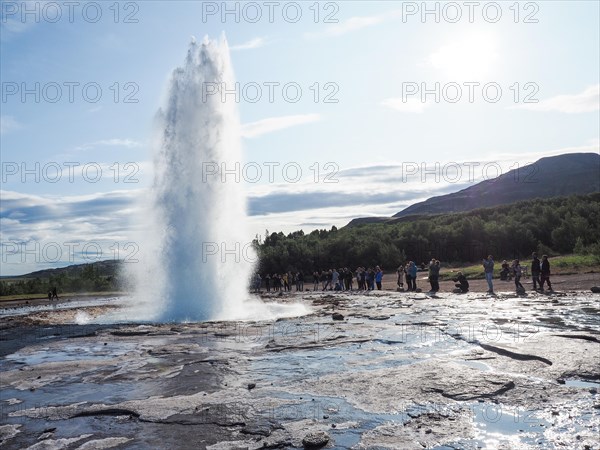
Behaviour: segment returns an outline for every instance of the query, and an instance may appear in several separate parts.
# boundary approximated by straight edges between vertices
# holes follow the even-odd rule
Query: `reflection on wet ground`
[[[312,438],[327,448],[391,448],[472,449],[597,448],[600,429],[600,296],[578,292],[550,296],[533,294],[523,298],[508,294],[491,297],[475,294],[457,296],[443,294],[435,298],[405,293],[331,294],[311,293],[280,298],[281,302],[300,301],[312,307],[312,315],[269,322],[223,322],[172,324],[106,324],[102,315],[119,307],[119,298],[72,302],[59,308],[51,306],[1,312],[2,370],[0,443],[3,448],[243,448],[304,448]]]

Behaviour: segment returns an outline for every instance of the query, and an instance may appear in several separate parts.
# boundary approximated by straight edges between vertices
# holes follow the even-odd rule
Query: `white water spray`
[[[133,320],[177,321],[196,321],[222,319],[264,319],[305,314],[307,310],[301,305],[266,305],[257,299],[251,300],[247,290],[255,256],[249,248],[249,237],[246,222],[246,207],[243,186],[229,177],[222,181],[220,174],[203,177],[207,166],[232,168],[241,161],[240,128],[236,102],[222,101],[220,95],[206,95],[206,86],[234,86],[234,77],[225,38],[219,43],[205,38],[201,43],[191,42],[184,65],[172,72],[166,106],[159,112],[155,148],[155,178],[143,223],[146,232],[140,245],[140,263],[133,265],[135,285]]]

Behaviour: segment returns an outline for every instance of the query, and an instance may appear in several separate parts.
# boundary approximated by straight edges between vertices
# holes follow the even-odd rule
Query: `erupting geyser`
[[[248,298],[248,282],[254,257],[248,251],[249,238],[246,225],[246,208],[243,187],[229,176],[224,183],[219,175],[203,176],[210,168],[233,167],[241,161],[240,126],[235,101],[222,101],[220,95],[206,95],[207,86],[233,86],[234,80],[227,44],[223,37],[220,43],[205,38],[201,43],[191,42],[184,66],[174,70],[171,79],[166,104],[158,114],[157,135],[155,139],[155,177],[146,214],[142,219],[148,231],[141,246],[140,264],[135,264],[136,298],[144,303],[145,318],[162,321],[202,320],[243,317],[241,307]],[[237,250],[237,254],[221,254],[221,249]]]

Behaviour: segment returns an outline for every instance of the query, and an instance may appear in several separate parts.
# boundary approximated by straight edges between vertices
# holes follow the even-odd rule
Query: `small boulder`
[[[320,448],[324,446],[329,442],[330,438],[326,432],[322,431],[313,432],[306,435],[303,440],[302,443],[305,449],[313,449]]]
[[[591,292],[596,293],[600,293],[600,288],[599,286],[595,286],[591,288]]]
[[[256,384],[254,383],[249,383],[247,386],[248,390],[251,390],[255,388],[256,386]]]
[[[344,320],[344,316],[340,313],[334,312],[332,315],[332,319],[335,320]]]

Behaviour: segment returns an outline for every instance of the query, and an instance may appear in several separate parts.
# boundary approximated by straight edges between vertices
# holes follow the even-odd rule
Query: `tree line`
[[[412,260],[419,264],[432,258],[441,260],[448,264],[459,264],[479,262],[490,253],[498,260],[529,257],[533,251],[551,256],[572,253],[597,255],[600,263],[600,193],[586,195],[527,200],[511,204],[458,213],[410,217],[375,224],[371,223],[349,227],[315,230],[308,234],[298,231],[286,235],[281,232],[266,233],[264,239],[257,238],[253,241],[259,256],[258,271],[262,273],[280,273],[288,270],[309,273],[320,269],[379,265],[392,271],[403,261]]]
[[[4,280],[0,281],[0,296],[30,294],[45,294],[55,286],[59,293],[70,292],[90,292],[117,291],[122,283],[119,275],[118,264],[111,265],[106,267],[100,263],[91,263],[89,264],[75,266],[63,269],[57,269],[46,277],[38,276],[19,279]]]

